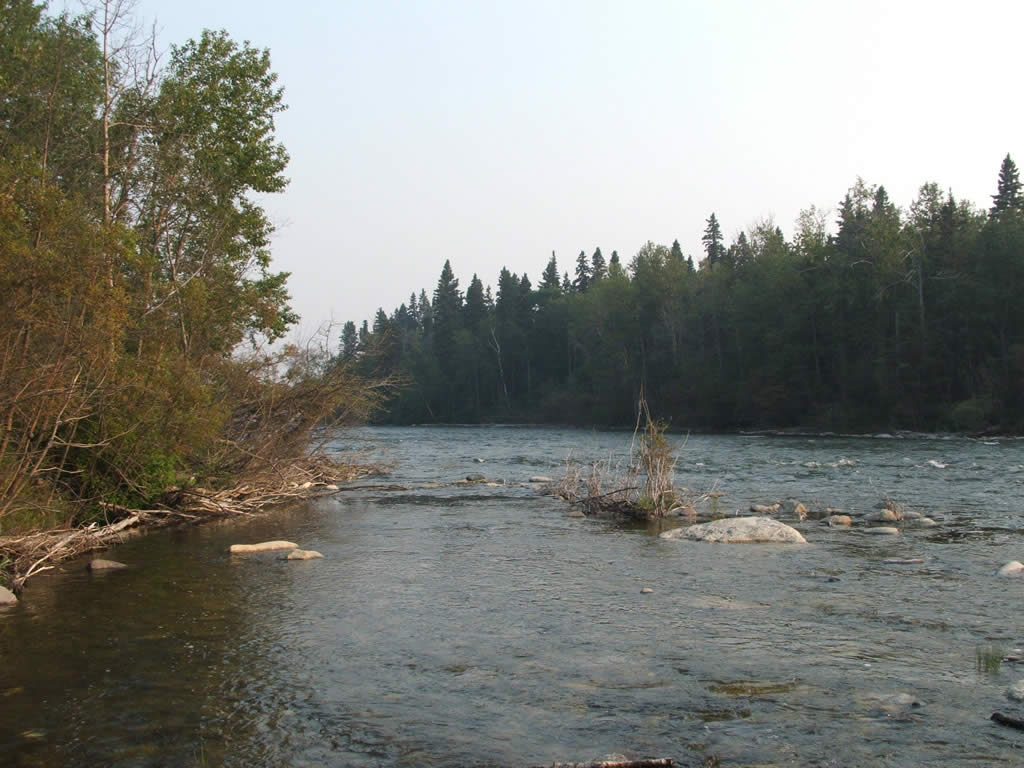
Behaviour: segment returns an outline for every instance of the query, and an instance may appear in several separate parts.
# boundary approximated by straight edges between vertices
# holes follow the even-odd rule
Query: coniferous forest
[[[979,431],[1024,428],[1024,196],[1015,164],[1008,154],[1000,167],[990,208],[984,211],[929,182],[906,210],[894,205],[884,188],[857,181],[830,215],[813,208],[801,212],[791,239],[769,220],[726,242],[715,213],[708,218],[699,260],[683,253],[677,240],[670,247],[649,242],[632,255],[583,250],[573,261],[560,261],[554,253],[537,280],[503,267],[493,288],[476,275],[462,282],[447,260],[432,291],[420,290],[389,314],[380,309],[371,323],[345,323],[338,354],[369,373],[396,375],[406,384],[382,418],[393,423],[448,422],[504,422],[632,425],[641,392],[654,412],[677,428],[724,429],[797,427],[840,431],[891,429]]]

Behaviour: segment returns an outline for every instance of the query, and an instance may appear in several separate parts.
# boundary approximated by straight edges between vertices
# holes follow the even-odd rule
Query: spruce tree
[[[600,247],[597,247],[591,258],[591,282],[597,282],[603,279],[607,276],[607,268],[605,260],[601,251]]]
[[[557,294],[561,292],[561,286],[555,252],[553,250],[551,257],[542,275],[542,279],[540,287],[541,291],[548,294]]]
[[[702,239],[707,259],[708,265],[713,266],[718,262],[724,251],[722,232],[718,221],[714,212],[712,212],[706,223],[706,227]]]
[[[581,250],[577,258],[576,263],[575,278],[572,285],[574,292],[580,293],[584,293],[588,290],[591,280],[591,273],[590,264],[585,252]]]
[[[1001,164],[998,180],[997,193],[992,196],[993,205],[990,211],[991,216],[995,217],[1006,211],[1015,210],[1024,210],[1024,197],[1021,193],[1022,188],[1017,167],[1008,153]]]
[[[344,324],[341,336],[341,358],[345,361],[350,361],[354,359],[356,355],[358,345],[358,341],[356,327],[353,321],[348,321]]]

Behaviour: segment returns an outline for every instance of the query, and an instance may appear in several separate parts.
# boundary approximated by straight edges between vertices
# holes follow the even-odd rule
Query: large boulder
[[[721,543],[806,543],[804,537],[794,528],[771,518],[759,517],[741,517],[722,519],[671,530],[661,534],[662,539],[678,539],[683,538],[701,541]]]

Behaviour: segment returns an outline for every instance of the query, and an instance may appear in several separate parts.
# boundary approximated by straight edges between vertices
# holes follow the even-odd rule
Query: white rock
[[[865,533],[877,535],[895,535],[899,533],[899,528],[888,526],[877,526],[862,529]]]
[[[650,594],[654,592],[653,588],[648,587],[644,587],[640,589],[641,594]]]
[[[18,603],[17,597],[9,590],[4,587],[0,586],[0,605],[12,605]]]
[[[729,543],[806,543],[805,538],[794,528],[771,518],[757,517],[741,517],[718,520],[663,532],[660,537],[667,539],[678,539],[683,538],[708,542]]]
[[[1024,564],[1018,561],[1010,561],[1000,568],[996,576],[1005,577],[1015,577],[1024,574]]]
[[[339,486],[338,486],[334,484],[329,484],[325,486],[326,490],[335,491],[339,490]]]
[[[1006,692],[1006,696],[1012,700],[1017,701],[1024,701],[1024,680],[1020,680],[1010,686]]]
[[[316,551],[295,549],[279,559],[288,560],[307,560],[323,558],[323,555]]]

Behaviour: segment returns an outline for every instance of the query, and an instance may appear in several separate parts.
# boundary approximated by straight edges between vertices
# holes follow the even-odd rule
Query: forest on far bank
[[[813,207],[801,212],[790,240],[769,220],[725,243],[717,216],[708,217],[699,263],[683,253],[677,241],[670,246],[647,243],[631,256],[581,251],[572,264],[559,263],[554,253],[537,282],[503,267],[494,290],[474,274],[463,290],[448,260],[431,294],[421,289],[389,314],[381,308],[371,322],[345,323],[337,356],[373,376],[396,376],[406,383],[379,418],[386,423],[562,423],[609,426],[633,424],[639,394],[644,394],[652,412],[676,428],[722,429],[802,427],[836,431],[882,429],[1021,431],[1024,424],[1024,202],[1017,167],[1008,154],[1002,163],[989,209],[979,208],[932,183],[924,184],[907,209],[894,205],[884,188],[858,180],[840,201],[832,234],[828,214]]]

